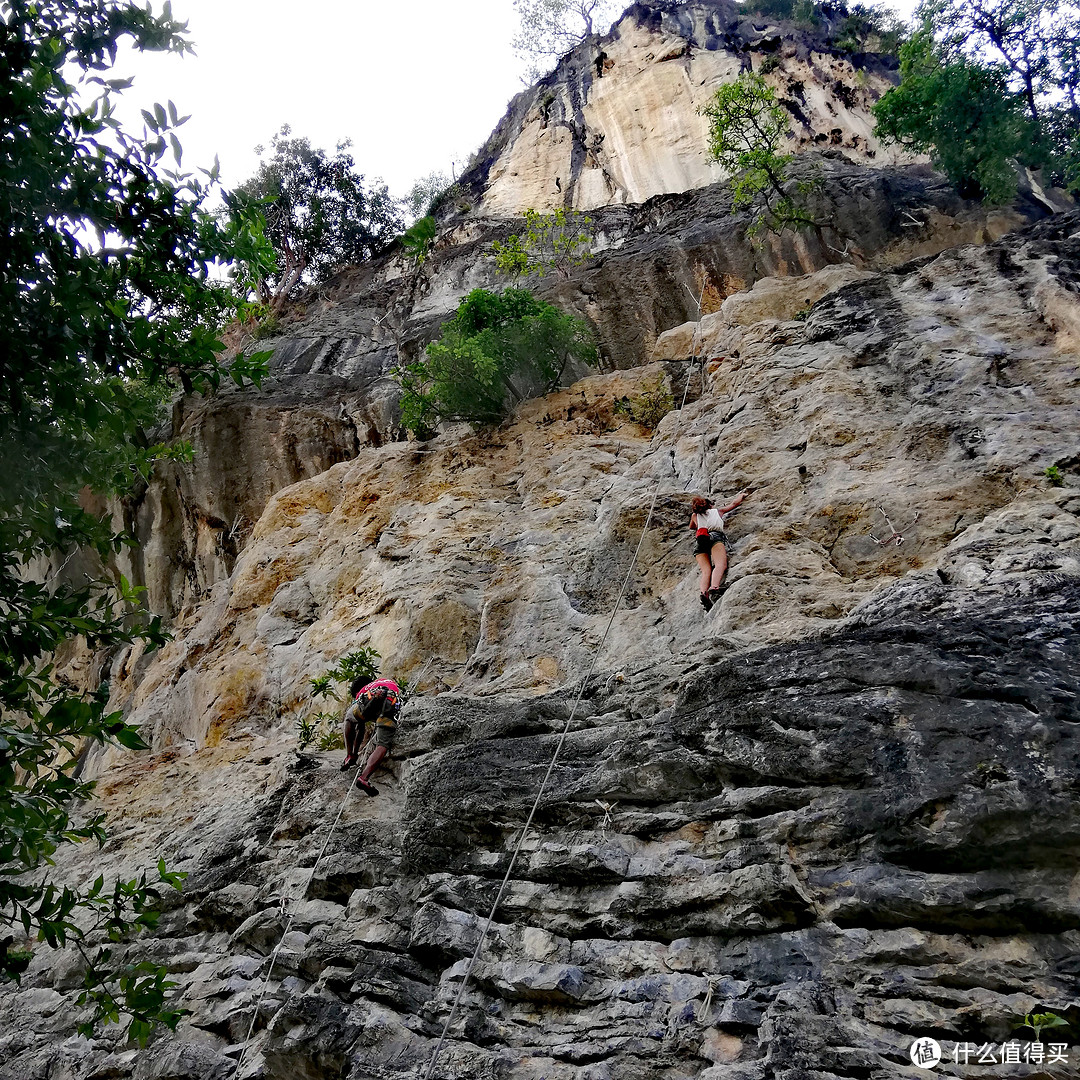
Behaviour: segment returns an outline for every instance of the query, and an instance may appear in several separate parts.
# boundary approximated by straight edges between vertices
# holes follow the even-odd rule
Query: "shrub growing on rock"
[[[733,82],[721,86],[701,111],[710,121],[709,156],[732,176],[733,211],[754,206],[748,233],[752,238],[765,231],[779,232],[788,228],[818,225],[807,204],[808,197],[819,185],[813,181],[792,181],[787,173],[793,155],[779,153],[790,124],[788,114],[776,100],[774,91],[758,73],[744,72]]]
[[[396,370],[402,388],[401,407],[404,426],[419,437],[430,437],[439,421],[468,421],[479,424],[499,423],[518,403],[557,388],[569,366],[594,366],[598,360],[596,342],[588,324],[521,289],[509,289],[499,294],[478,288],[465,297],[454,316],[443,325],[441,337],[429,345],[424,356]]]
[[[525,228],[523,232],[512,234],[505,243],[493,242],[497,272],[514,278],[534,274],[542,277],[551,272],[561,278],[568,278],[574,268],[585,263],[593,257],[590,249],[593,239],[593,221],[589,216],[577,211],[558,209],[550,214],[543,214],[531,208],[525,211]]]

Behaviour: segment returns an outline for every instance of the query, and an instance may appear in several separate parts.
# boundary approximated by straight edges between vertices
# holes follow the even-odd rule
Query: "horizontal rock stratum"
[[[66,874],[131,873],[159,855],[190,876],[152,936],[127,948],[171,964],[188,1016],[147,1051],[72,1036],[80,967],[67,954],[39,956],[21,992],[0,995],[0,1077],[230,1078],[255,1015],[241,1077],[422,1077],[563,728],[570,730],[432,1075],[517,1080],[783,1079],[914,1076],[908,1048],[921,1035],[951,1047],[1024,1038],[1019,1019],[1033,1009],[1077,1018],[1080,749],[1080,411],[1080,213],[1072,212],[982,247],[961,247],[883,270],[831,268],[806,277],[772,278],[727,298],[714,314],[660,336],[652,364],[595,376],[525,407],[498,430],[358,447],[351,457],[272,494],[230,571],[179,616],[175,640],[156,656],[118,659],[112,689],[153,744],[146,753],[91,759],[112,836],[103,852],[65,852]],[[308,706],[309,679],[361,644],[378,647],[388,672],[416,683],[377,799],[351,793],[335,753],[296,753],[294,721]],[[694,493],[729,495],[746,486],[752,494],[730,521],[731,588],[708,617],[698,607],[687,520]],[[615,404],[663,385],[676,405],[652,432],[630,422]],[[1080,1076],[1076,1051],[1040,1076]]]

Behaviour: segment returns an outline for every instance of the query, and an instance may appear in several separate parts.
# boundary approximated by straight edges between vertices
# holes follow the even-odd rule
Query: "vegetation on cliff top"
[[[239,194],[260,201],[267,221],[266,231],[277,256],[276,265],[265,267],[255,280],[259,298],[275,315],[299,284],[324,281],[340,266],[358,263],[383,251],[404,228],[399,207],[381,181],[368,186],[357,169],[346,140],[338,144],[333,155],[312,146],[307,138],[293,137],[287,124],[274,135],[268,157],[261,161],[257,174],[238,188]]]
[[[1015,163],[1043,171],[1051,183],[1080,191],[1080,6],[1071,0],[928,0],[919,8],[920,29],[901,47],[901,85],[883,96],[874,109],[879,137],[928,154],[963,194],[1002,204],[1016,194]]]

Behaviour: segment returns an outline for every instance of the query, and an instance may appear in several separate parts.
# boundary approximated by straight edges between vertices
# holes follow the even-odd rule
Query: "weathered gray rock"
[[[181,628],[177,641],[114,684],[155,744],[151,753],[93,761],[114,838],[102,853],[64,852],[67,874],[127,873],[159,853],[190,876],[152,938],[128,951],[172,963],[189,1016],[145,1053],[121,1046],[110,1028],[92,1042],[73,1038],[77,967],[43,953],[18,992],[0,992],[0,1078],[228,1076],[257,1012],[241,1077],[422,1077],[456,997],[462,998],[433,1075],[445,1078],[882,1078],[909,1074],[911,1040],[929,1034],[946,1048],[1024,1038],[1018,1019],[1033,1009],[1079,1019],[1080,921],[1075,892],[1080,778],[1080,511],[1075,320],[1080,221],[1072,214],[989,246],[941,254],[820,292],[818,281],[791,282],[798,303],[819,292],[804,320],[785,320],[793,301],[773,282],[709,321],[707,369],[686,406],[648,434],[614,411],[614,402],[658,375],[682,390],[677,364],[596,377],[528,408],[497,433],[374,447],[272,497],[231,575]],[[421,677],[376,799],[360,799],[332,754],[295,754],[290,727],[318,665],[364,641],[375,641],[394,670]],[[732,584],[718,611],[702,616],[683,535],[690,491],[733,491],[753,477],[755,492],[732,522]],[[662,497],[627,599],[586,686],[487,937],[482,930],[612,608],[658,482]],[[1080,1077],[1075,1049],[1051,1073]],[[1049,463],[1065,475],[1060,489],[1041,476]]]

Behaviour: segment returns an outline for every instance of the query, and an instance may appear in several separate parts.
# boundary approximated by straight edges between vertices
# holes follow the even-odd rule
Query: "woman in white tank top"
[[[717,508],[711,500],[700,497],[693,498],[690,526],[695,535],[695,558],[701,570],[700,589],[702,605],[707,613],[722,595],[722,584],[728,565],[724,516],[740,505],[750,492],[742,491],[727,505]]]

